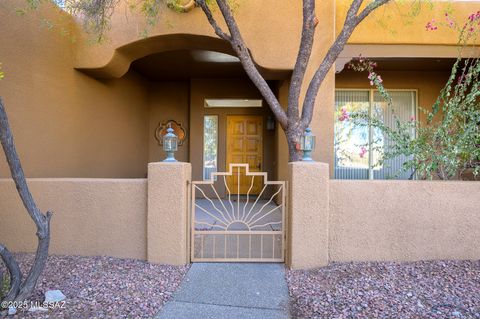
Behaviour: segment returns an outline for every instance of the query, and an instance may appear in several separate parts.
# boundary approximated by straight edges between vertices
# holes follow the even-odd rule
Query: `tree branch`
[[[21,288],[16,298],[17,301],[22,301],[27,299],[31,294],[34,290],[38,279],[42,273],[46,263],[48,257],[48,253],[50,241],[50,221],[52,214],[51,212],[47,212],[45,216],[45,233],[48,234],[44,237],[40,237],[37,231],[38,243],[34,261],[30,269],[27,277],[23,283],[22,282]]]
[[[289,91],[287,114],[290,127],[294,122],[298,122],[299,112],[299,108],[298,110],[300,93],[305,74],[312,51],[316,26],[318,23],[315,13],[315,0],[303,0],[303,20],[301,40],[296,62],[292,75]]]
[[[357,24],[364,20],[369,14],[381,6],[389,2],[391,0],[377,0],[371,3],[357,16],[358,22]]]
[[[13,301],[19,292],[22,278],[22,275],[18,264],[8,249],[4,246],[0,244],[0,256],[8,270],[10,277],[10,288],[8,293],[6,297],[1,301]],[[0,285],[2,282],[2,278],[0,278]],[[0,310],[1,312],[1,307]]]
[[[27,298],[33,291],[46,262],[48,256],[48,252],[50,237],[50,223],[51,213],[43,214],[37,206],[29,190],[21,163],[15,147],[12,133],[9,124],[7,115],[1,97],[0,99],[0,140],[10,169],[11,175],[15,183],[19,195],[25,208],[36,226],[37,230],[36,234],[38,239],[37,251],[35,260],[25,281],[21,286],[20,292],[16,297],[16,301],[22,301]]]
[[[335,41],[328,51],[322,62],[316,72],[309,85],[304,102],[301,119],[301,128],[304,129],[308,126],[312,119],[315,102],[319,89],[329,71],[343,49],[348,40],[358,24],[366,18],[373,11],[392,0],[376,0],[365,7],[365,8],[358,16],[357,14],[364,0],[354,0],[350,7],[342,29]]]
[[[285,129],[286,129],[288,125],[287,116],[285,112],[267,83],[257,69],[254,63],[250,53],[244,42],[230,8],[225,0],[216,0],[230,33],[230,37],[224,40],[229,41],[232,47],[235,52],[248,76],[260,92],[270,107],[280,125]],[[216,24],[218,26],[213,18],[209,18],[209,13],[211,17],[211,12],[205,2],[205,0],[196,0],[197,4],[202,8],[214,30],[216,30]]]
[[[222,39],[230,42],[231,41],[231,37],[223,31],[216,21],[210,9],[206,3],[205,0],[196,0],[195,3],[202,8],[202,9],[207,17],[208,20],[217,35],[218,36]]]

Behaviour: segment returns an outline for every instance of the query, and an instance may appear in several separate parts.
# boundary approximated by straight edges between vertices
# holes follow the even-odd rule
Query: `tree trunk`
[[[301,161],[303,153],[300,149],[300,139],[302,135],[303,131],[298,128],[287,128],[285,131],[286,136],[287,140],[289,155],[289,162],[292,162]]]
[[[20,291],[15,300],[20,301],[27,300],[33,292],[37,283],[38,279],[42,273],[44,269],[48,256],[49,245],[50,241],[50,227],[49,223],[51,215],[51,213],[47,211],[47,236],[40,236],[37,231],[38,242],[37,249],[34,262],[25,281],[23,283],[21,287]]]
[[[19,293],[15,296],[15,300],[22,301],[29,297],[35,288],[37,281],[43,270],[47,259],[50,239],[50,220],[52,215],[51,211],[44,214],[38,208],[29,190],[21,163],[15,147],[12,133],[9,124],[7,115],[1,97],[0,100],[0,140],[10,169],[11,175],[15,183],[19,195],[26,210],[36,226],[37,230],[36,234],[38,238],[38,244],[34,262],[25,281],[21,284]],[[3,261],[9,260],[2,254]]]
[[[20,287],[22,279],[22,275],[18,264],[12,255],[6,247],[0,244],[0,255],[9,273],[10,279],[10,287],[9,291],[6,296],[2,301],[13,301],[20,291]],[[0,277],[0,284],[3,284],[3,279],[4,278]]]
[[[203,0],[195,0],[196,4],[201,7],[215,32],[220,38],[230,43],[247,74],[264,98],[274,114],[277,120],[285,131],[287,138],[290,161],[301,161],[302,153],[299,147],[300,136],[305,128],[309,126],[313,116],[316,98],[320,87],[357,25],[367,17],[370,13],[389,2],[391,0],[376,0],[369,3],[359,12],[365,0],[352,0],[342,29],[328,51],[309,84],[303,104],[302,114],[299,118],[299,102],[302,85],[312,51],[315,31],[318,20],[315,13],[315,0],[303,0],[303,21],[301,42],[291,80],[291,86],[289,90],[287,114],[282,106],[255,65],[249,50],[243,39],[231,9],[227,0],[216,0],[224,21],[227,26],[229,33],[225,32],[215,19],[213,14],[208,5],[209,1]]]

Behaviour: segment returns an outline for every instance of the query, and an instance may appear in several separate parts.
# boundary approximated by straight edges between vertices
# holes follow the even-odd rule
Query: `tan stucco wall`
[[[480,259],[480,196],[480,183],[470,182],[414,181],[360,181],[330,180],[330,261],[361,261],[388,260],[403,261],[437,259]]]
[[[74,70],[74,61],[71,38],[60,36],[56,30],[49,30],[41,25],[40,17],[33,13],[20,17],[14,11],[16,6],[14,2],[5,0],[0,9],[0,19],[3,25],[8,25],[8,31],[4,30],[0,31],[0,60],[6,76],[0,83],[0,95],[4,100],[18,148],[27,176],[34,177],[145,177],[148,152],[148,112],[145,86],[142,78],[131,72],[121,79],[99,81]],[[0,178],[9,176],[3,155],[0,159]],[[51,19],[57,19],[58,15],[53,15]]]
[[[142,39],[140,35],[144,18],[131,16],[121,9],[115,14],[109,40],[101,45],[86,44],[80,37],[73,43],[69,37],[62,37],[56,32],[41,27],[41,16],[57,21],[65,16],[46,10],[20,17],[14,12],[19,1],[5,0],[1,2],[0,19],[4,25],[8,25],[8,32],[0,32],[0,60],[7,76],[0,84],[0,95],[4,98],[16,139],[16,143],[28,177],[145,177],[147,160],[157,160],[160,154],[151,134],[161,116],[186,116],[176,108],[180,105],[185,108],[185,85],[170,83],[158,89],[133,72],[127,72],[131,61],[149,54],[168,50],[194,48],[230,52],[228,45],[216,39],[202,12],[198,8],[186,16],[165,9],[160,22],[147,39]],[[245,39],[257,63],[264,68],[284,70],[292,69],[298,49],[301,20],[300,1],[243,1],[236,14]],[[319,92],[312,128],[317,137],[316,160],[333,164],[333,126],[335,75],[331,72]],[[342,10],[338,9],[339,1],[319,1],[317,8],[319,22],[314,51],[304,84],[303,92],[335,34],[335,24],[341,23]],[[423,34],[425,21],[430,20],[430,14],[421,14],[418,24],[419,33],[405,32],[399,37],[390,37],[372,26],[373,20],[361,26],[350,43],[410,44],[415,43],[456,44],[456,38],[444,37],[436,40],[440,33],[430,34],[433,40],[427,40]],[[79,210],[84,214],[96,209],[98,203],[109,201],[105,209],[117,206],[109,200],[118,198],[119,205],[131,195],[125,196],[123,186],[114,191],[97,191],[98,186],[88,186],[78,194],[72,185],[73,189],[66,192],[57,190],[43,196],[55,211],[74,211],[77,206],[55,209],[59,205],[81,205],[76,199],[81,193],[89,194],[86,203],[91,206]],[[203,104],[203,97],[214,92],[214,97],[238,95],[238,92],[254,92],[247,81],[240,85],[234,81],[209,81],[197,79],[192,81],[191,98],[191,111]],[[418,72],[413,75],[429,84],[418,84],[420,105],[432,100],[440,82],[434,80],[436,75]],[[412,88],[413,73],[383,74],[386,86]],[[11,218],[5,214],[15,208],[11,190],[0,194],[7,199],[1,202],[0,217]],[[75,70],[74,67],[103,69],[101,73],[115,79],[97,80]],[[285,162],[285,154],[266,151],[264,163]],[[190,159],[198,160],[200,142],[191,139],[188,146]],[[191,131],[201,132],[198,113],[190,113]],[[142,239],[132,242],[132,256],[145,256],[146,251],[138,248]],[[71,243],[83,254],[99,253],[95,247],[82,247],[80,243]],[[28,249],[33,242],[20,245],[11,239],[15,234],[8,233],[10,242],[19,249]],[[463,5],[457,11],[460,16],[470,12],[473,4]],[[0,159],[0,176],[9,176],[5,161]],[[280,176],[287,176],[285,168],[266,167]],[[183,96],[159,94],[173,87]],[[272,132],[272,144],[284,145],[280,135],[275,139]],[[38,192],[48,191],[50,186],[39,185],[44,181],[39,181]],[[122,253],[108,246],[107,254],[117,255]],[[62,196],[72,196],[71,202],[56,200]],[[102,228],[112,215],[102,215]],[[70,228],[78,227],[79,221],[66,222]],[[458,204],[462,209],[471,203],[470,199]],[[68,248],[59,243],[58,251],[66,253]],[[199,169],[194,167],[194,179],[199,179]],[[441,183],[432,190],[443,192]],[[421,255],[420,250],[407,256],[402,258]],[[358,81],[350,77],[351,85],[358,85]],[[186,146],[178,156],[185,158]],[[478,221],[470,216],[472,225],[478,225]],[[421,212],[429,216],[429,211],[425,206]],[[354,258],[356,252],[341,256]],[[445,203],[445,212],[454,211]],[[468,255],[453,251],[452,256]],[[390,203],[377,202],[380,208]],[[266,14],[264,8],[276,8]],[[131,205],[140,207],[140,199]],[[171,107],[159,108],[161,102]],[[429,192],[418,190],[428,198]],[[123,227],[112,225],[114,231]],[[443,14],[442,7],[435,14]]]
[[[80,68],[88,68],[99,74],[119,76],[126,72],[131,61],[158,51],[165,51],[168,47],[189,48],[203,48],[214,45],[222,52],[230,52],[229,46],[218,42],[202,11],[198,8],[187,14],[181,14],[165,9],[161,11],[158,24],[149,31],[149,39],[143,39],[141,34],[145,27],[145,19],[141,14],[129,12],[123,0],[112,21],[112,30],[108,35],[110,40],[100,46],[88,46],[83,40],[75,43],[76,66]],[[256,63],[266,69],[288,70],[293,68],[300,38],[301,22],[301,1],[262,0],[264,1],[242,1],[235,11],[236,17],[244,38],[252,52]],[[426,3],[418,15],[413,15],[410,2],[395,2],[380,9],[373,15],[367,18],[354,33],[349,43],[354,44],[412,44],[457,45],[458,35],[446,28],[432,32],[427,32],[424,25],[433,18],[443,22],[445,10],[453,13],[461,22],[476,9],[475,3],[458,1],[435,1],[432,8]],[[346,0],[332,1],[317,1],[317,13],[320,23],[318,27],[317,40],[323,44],[325,39],[340,31],[350,2]],[[184,39],[164,39],[165,35],[177,35],[181,37],[188,35],[200,36],[195,43],[190,43]],[[223,27],[219,10],[213,13]],[[132,42],[138,42],[132,47]]]
[[[212,45],[212,40],[217,38],[201,9],[198,8],[187,14],[180,14],[165,8],[160,12],[159,23],[153,29],[149,30],[149,37],[153,38],[166,35],[197,35],[205,38],[194,43],[171,41],[168,46],[164,48],[162,38],[155,41],[144,40],[141,34],[145,26],[145,18],[140,14],[131,13],[125,6],[125,1],[121,1],[121,6],[113,16],[112,25],[112,31],[108,33],[109,41],[99,46],[89,46],[83,41],[77,41],[75,47],[77,67],[86,68],[98,68],[108,65],[109,73],[118,75],[125,71],[125,66],[131,61],[160,50],[166,50],[173,45],[184,48],[200,48]],[[246,42],[253,53],[256,62],[264,68],[281,69],[288,69],[295,63],[293,53],[298,50],[299,33],[301,29],[301,2],[291,1],[263,0],[265,1],[242,1],[235,12],[238,23]],[[225,51],[231,51],[228,45],[217,43],[218,50]],[[327,16],[332,16],[332,11],[318,10],[321,16],[319,20],[323,20],[323,11]],[[214,14],[223,27],[219,10],[215,10]],[[134,41],[140,41],[133,47],[128,45]],[[264,8],[275,8],[265,14]],[[318,1],[320,9],[325,1]]]
[[[119,7],[113,17],[111,31],[103,44],[93,45],[86,42],[78,25],[65,15],[47,8],[19,17],[15,12],[20,0],[4,0],[0,13],[2,21],[9,26],[9,31],[0,33],[0,58],[8,75],[0,86],[0,94],[5,98],[16,134],[19,150],[25,163],[27,174],[32,177],[144,177],[147,163],[160,157],[159,149],[151,137],[153,121],[149,116],[157,116],[159,97],[148,98],[150,84],[132,72],[127,73],[131,62],[146,55],[174,49],[206,49],[232,53],[230,47],[215,36],[203,13],[198,8],[187,14],[179,14],[167,9],[162,11],[158,25],[149,31],[149,37],[144,39],[140,34],[146,24],[142,14],[126,13],[125,8]],[[289,70],[293,68],[298,48],[301,24],[301,2],[267,0],[242,2],[235,12],[244,37],[256,61],[262,69],[277,70]],[[378,27],[378,14],[364,22],[355,33],[350,43],[374,44],[413,44],[454,45],[457,39],[444,32],[425,32],[424,24],[433,16],[441,16],[445,10],[445,3],[435,3],[434,9],[423,11],[408,28],[416,32],[402,30],[398,34]],[[318,160],[332,164],[333,159],[333,102],[334,74],[330,73],[319,93],[312,129],[317,136],[318,146],[314,156]],[[314,52],[307,74],[303,92],[343,20],[347,1],[317,1],[318,24]],[[40,27],[42,16],[69,27],[77,39],[59,36],[59,31]],[[466,16],[473,8],[473,3],[456,3],[451,6],[458,17]],[[98,81],[73,70],[74,67],[112,78],[124,76],[118,80]],[[390,19],[398,9],[388,7],[380,12],[382,17],[394,22],[399,18]],[[177,98],[171,95],[167,103],[185,106],[185,101],[172,101]],[[187,146],[179,152],[179,159],[187,160]],[[8,176],[4,162],[0,162],[0,176]],[[277,170],[279,175],[285,174],[286,168]],[[285,154],[278,153],[275,158],[282,159]],[[264,8],[276,8],[266,14]]]
[[[108,179],[29,179],[28,182],[32,193],[39,207],[43,211],[49,210],[54,212],[51,224],[51,254],[98,255],[105,255],[124,258],[147,259],[147,181],[143,179],[116,180]],[[23,206],[19,198],[13,181],[6,179],[0,179],[0,241],[13,251],[34,251],[36,247],[35,227]]]
[[[438,71],[424,71],[407,70],[403,71],[378,71],[384,81],[384,85],[387,90],[392,89],[409,89],[418,90],[418,104],[419,110],[418,112],[419,120],[424,123],[426,122],[426,115],[421,109],[431,110],[440,92],[445,85],[450,75],[450,72]],[[367,78],[368,74],[346,70],[336,75],[335,82],[336,88],[345,89],[351,88],[362,89],[372,89]]]
[[[155,137],[155,132],[160,123],[164,123],[169,120],[174,120],[180,123],[186,132],[187,136],[182,145],[178,147],[178,150],[175,155],[176,159],[183,162],[189,162],[189,148],[190,138],[189,119],[190,89],[190,81],[173,81],[171,82],[164,81],[160,82],[154,82],[150,83],[148,94],[149,104],[149,113],[148,117],[149,125],[148,133],[149,147],[148,155],[149,162],[159,161],[165,159],[165,153]],[[199,134],[199,132],[194,132],[194,134]]]
[[[148,237],[147,256],[149,262],[176,265],[184,265],[190,261],[189,252],[189,209],[188,205],[189,201],[191,174],[191,164],[178,162],[174,163],[163,163],[149,163],[148,168]]]
[[[333,177],[334,151],[334,114],[335,96],[335,77],[333,69],[327,76],[321,87],[316,101],[314,115],[310,127],[316,136],[316,146],[312,156],[314,160],[329,164],[330,170],[330,177]]]
[[[462,25],[466,22],[468,16],[478,10],[478,1],[454,1],[450,0],[444,1],[412,1],[392,1],[372,14],[363,21],[354,32],[349,40],[349,44],[418,44],[425,45],[429,44],[438,45],[457,45],[458,41],[458,33],[440,24],[446,23],[445,16],[446,11],[450,14],[450,18]],[[345,19],[347,10],[352,1],[349,0],[336,0],[336,30],[339,33]],[[426,24],[433,19],[436,20],[440,28],[434,32],[426,30]]]
[[[292,269],[313,268],[324,266],[328,264],[329,260],[328,252],[329,238],[329,170],[328,164],[316,162],[296,162],[288,164],[289,174],[289,190],[290,198],[289,202],[288,227],[288,258],[287,263]]]
[[[119,8],[113,18],[111,31],[106,42],[98,45],[86,44],[77,25],[73,29],[78,39],[73,44],[70,38],[62,38],[57,32],[39,28],[41,13],[31,13],[21,18],[14,14],[15,0],[7,0],[6,10],[2,10],[2,20],[7,22],[15,32],[1,34],[2,47],[0,53],[8,75],[0,90],[7,101],[7,107],[18,109],[20,114],[12,114],[13,126],[22,127],[21,133],[17,133],[20,152],[30,159],[35,155],[41,159],[28,164],[27,173],[34,177],[76,176],[87,177],[143,177],[146,172],[145,163],[161,158],[161,152],[152,136],[152,130],[161,115],[160,110],[166,111],[167,106],[158,107],[162,102],[176,106],[170,109],[175,117],[185,117],[185,112],[177,111],[186,107],[185,87],[176,82],[179,95],[167,94],[160,96],[156,91],[165,92],[175,84],[171,83],[163,91],[131,72],[119,80],[97,81],[71,69],[75,67],[83,69],[103,69],[103,76],[119,77],[126,73],[133,60],[153,53],[176,49],[208,49],[231,53],[229,46],[215,37],[201,10],[197,9],[188,14],[179,14],[167,9],[161,13],[159,24],[149,32],[149,37],[144,39],[140,34],[144,26],[144,18]],[[298,48],[301,22],[301,3],[268,0],[268,2],[244,1],[235,12],[246,42],[260,67],[272,70],[287,70],[293,67]],[[435,4],[435,10],[425,9],[408,28],[418,28],[417,32],[402,32],[394,36],[394,32],[378,28],[378,14],[365,21],[349,43],[378,44],[454,44],[456,40],[451,38],[449,34],[440,32],[424,34],[424,22],[446,10],[444,4]],[[333,126],[334,76],[331,72],[321,88],[311,126],[317,136],[318,146],[313,157],[322,162],[333,164]],[[332,1],[317,2],[319,22],[314,51],[303,88],[303,92],[343,20],[346,1]],[[460,17],[472,10],[472,4],[455,3],[452,10]],[[277,136],[278,151],[273,162],[284,162],[285,152],[281,138]],[[189,145],[181,148],[178,156],[182,161],[192,157]],[[56,153],[54,168],[45,164],[49,153]],[[388,16],[399,9],[387,7],[382,17]],[[278,176],[286,175],[286,166],[276,169]],[[270,5],[276,9],[267,14],[261,9]],[[4,163],[0,167],[0,176],[7,176]],[[36,143],[30,142],[33,131],[37,132]],[[429,93],[422,89],[420,104]],[[49,121],[48,129],[44,129],[38,123]],[[59,14],[49,13],[55,22],[59,20]],[[31,110],[21,110],[18,105],[25,107],[35,105]],[[38,149],[47,150],[39,155]]]
[[[480,193],[480,183],[469,182],[413,181],[372,181],[328,180],[328,166],[323,163],[298,163],[289,164],[289,193],[287,263],[291,268],[310,268],[323,266],[331,262],[364,261],[404,261],[438,259],[480,259],[480,222],[480,198],[474,195]],[[127,258],[147,259],[155,263],[184,264],[189,261],[189,235],[190,223],[188,213],[189,186],[191,167],[189,163],[151,163],[149,167],[149,180],[139,179],[29,179],[29,184],[40,209],[53,211],[51,254],[104,255]],[[36,245],[35,228],[21,204],[12,181],[0,178],[0,241],[14,251],[33,251]]]

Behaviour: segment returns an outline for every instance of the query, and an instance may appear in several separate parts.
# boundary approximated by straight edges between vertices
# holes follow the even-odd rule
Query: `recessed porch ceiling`
[[[245,77],[246,75],[237,57],[222,53],[202,50],[178,50],[174,51],[170,51],[153,54],[132,62],[131,68],[149,80],[153,81],[170,80],[177,80],[202,77],[202,78],[239,77]]]
[[[192,78],[238,78],[247,76],[238,58],[228,54],[213,51],[203,50],[176,50],[152,54],[137,60],[131,64],[130,69],[135,71],[151,81],[174,80],[180,80]],[[260,70],[267,79],[279,79],[286,78],[290,72],[276,72]]]

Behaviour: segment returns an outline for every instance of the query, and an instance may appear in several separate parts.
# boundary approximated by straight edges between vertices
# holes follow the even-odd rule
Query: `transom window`
[[[388,90],[393,102],[390,107],[378,91],[374,90],[349,90],[337,89],[335,95],[335,105],[336,111],[334,132],[335,136],[334,146],[335,164],[334,176],[338,179],[410,179],[413,175],[411,171],[402,172],[402,166],[407,158],[400,156],[379,163],[383,152],[391,146],[393,142],[383,135],[381,131],[372,127],[356,125],[342,114],[350,114],[354,112],[366,112],[370,115],[381,119],[386,126],[393,128],[395,124],[394,115],[402,121],[407,121],[416,117],[417,103],[417,92],[413,90]]]
[[[263,100],[259,99],[205,99],[205,105],[204,103],[205,108],[261,108],[263,105]]]

